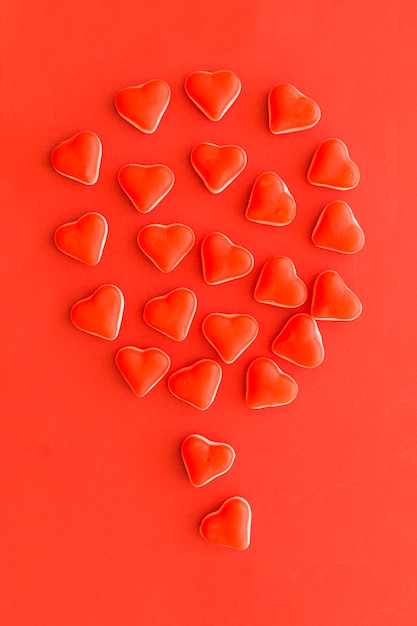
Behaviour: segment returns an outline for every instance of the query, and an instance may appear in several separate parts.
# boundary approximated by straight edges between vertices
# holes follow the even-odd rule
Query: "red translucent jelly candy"
[[[184,439],[181,448],[181,454],[189,480],[193,486],[200,487],[205,485],[214,479],[226,473],[231,467],[235,458],[235,450],[229,445],[224,443],[212,441],[200,435],[195,434],[191,434]]]
[[[294,308],[300,306],[306,301],[308,292],[305,283],[298,276],[293,262],[287,256],[278,256],[268,260],[264,265],[255,288],[254,297],[256,301],[281,307]]]
[[[202,264],[204,280],[209,284],[213,285],[222,283],[243,277],[250,273],[254,265],[254,259],[252,254],[247,249],[233,243],[230,239],[220,232],[216,232],[207,235],[203,240],[201,247]]]
[[[79,301],[73,305],[70,314],[71,321],[77,328],[83,331],[97,336],[107,340],[114,340],[118,336],[122,319],[124,307],[124,298],[120,289],[116,286],[112,284],[107,284],[98,288],[92,295]]]
[[[350,158],[346,145],[339,139],[332,138],[323,142],[317,149],[313,157],[307,174],[307,178],[310,183],[314,185],[327,187],[342,190],[347,190],[352,189],[358,185],[360,179],[360,175],[358,167]]]
[[[192,290],[185,288],[178,288],[166,294],[149,300],[144,307],[143,318],[148,325],[176,341],[183,341],[187,336],[197,308],[197,298]]]
[[[118,182],[137,210],[142,213],[147,213],[157,206],[168,193],[172,189],[175,179],[173,171],[169,167],[159,164],[151,165],[127,164],[120,169],[118,176]]]
[[[298,386],[295,380],[290,376],[282,371],[275,362],[268,358],[261,357],[254,360],[250,365],[247,371],[246,384],[246,402],[249,408],[256,409],[281,406],[291,403],[296,398],[298,391]]]
[[[204,71],[198,71],[194,72],[188,76],[185,82],[185,91],[190,98],[196,105],[207,117],[213,121],[217,121],[221,119],[232,105],[237,98],[241,90],[241,82],[234,72],[226,70],[222,70],[211,73]]]
[[[171,93],[169,85],[164,80],[154,79],[140,85],[123,88],[116,96],[115,103],[116,108],[121,117],[138,129],[145,133],[150,134],[155,132],[168,105],[170,100]]]
[[[152,347],[143,350],[133,346],[125,346],[116,353],[115,360],[118,368],[124,378],[135,394],[139,397],[143,397],[162,379],[169,369],[170,365],[170,359],[168,355],[160,349]]]
[[[342,201],[333,201],[324,208],[313,231],[312,236],[313,243],[318,247],[349,254],[355,253],[361,250],[365,242],[365,236],[349,205]]]
[[[242,550],[246,549],[250,546],[251,524],[252,514],[250,505],[245,499],[239,496],[235,496],[226,500],[217,511],[212,512],[204,517],[200,525],[200,533],[202,537],[211,543],[226,547],[230,547]]]
[[[302,130],[310,128],[317,124],[321,116],[321,112],[319,107],[315,101],[303,94],[290,84],[281,84],[272,88],[269,94],[268,101],[269,123],[271,132],[275,134],[279,134]]]
[[[294,199],[283,180],[275,172],[266,172],[259,175],[253,186],[246,212],[246,218],[250,221],[268,225],[279,226],[287,225],[294,219],[296,212],[296,204]]]
[[[359,299],[347,286],[339,274],[333,270],[326,270],[318,275],[314,284],[312,297],[311,314],[315,319],[323,320],[344,321],[350,321],[356,319],[362,313],[362,305]]]
[[[217,362],[210,359],[202,359],[190,366],[178,370],[171,375],[168,381],[168,388],[173,395],[178,398],[200,410],[205,410],[209,408],[213,402],[217,393],[222,377],[222,371],[221,367]]]
[[[202,331],[208,342],[212,345],[224,362],[229,364],[234,362],[249,346],[256,338],[259,330],[257,321],[252,316],[245,314],[234,314],[212,313],[205,318],[202,325]]]
[[[55,231],[54,240],[57,247],[61,252],[86,264],[92,266],[97,265],[101,258],[108,232],[108,227],[106,219],[99,213],[92,212],[81,216],[78,220],[64,224]]]
[[[191,250],[195,242],[195,234],[191,228],[182,224],[172,224],[168,225],[156,224],[149,224],[140,231],[137,238],[138,245],[143,252],[154,264],[161,272],[168,273],[172,271]]]
[[[321,364],[324,358],[324,351],[322,339],[318,326],[315,320],[308,314],[301,313],[290,318],[272,343],[272,351],[278,356],[297,365],[308,368],[316,367]]]
[[[51,162],[54,169],[62,175],[87,185],[92,185],[96,183],[98,179],[102,155],[102,145],[98,136],[93,131],[82,131],[59,144],[51,153]]]
[[[241,147],[233,145],[227,145],[221,146],[211,143],[200,143],[191,151],[191,162],[196,172],[201,178],[208,189],[215,194],[222,192],[226,187],[232,183],[245,167],[247,162],[247,157],[245,152]]]

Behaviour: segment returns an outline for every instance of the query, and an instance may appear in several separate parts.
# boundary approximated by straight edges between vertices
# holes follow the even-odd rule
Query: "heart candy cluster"
[[[257,319],[245,312],[228,313],[214,311],[204,317],[201,332],[215,353],[214,358],[202,358],[169,374],[167,388],[173,396],[201,411],[209,409],[215,400],[223,375],[223,364],[232,365],[256,340],[259,329]],[[318,367],[324,359],[324,347],[318,323],[324,320],[348,321],[356,319],[363,309],[360,301],[335,269],[327,269],[315,277],[310,312],[296,312],[284,325],[271,344],[271,352],[278,358],[304,368]],[[206,234],[201,243],[201,276],[206,284],[212,286],[239,280],[252,272],[255,266],[254,254],[226,233],[216,230]],[[296,200],[278,173],[265,170],[253,182],[251,192],[241,214],[249,221],[269,227],[288,227],[296,217]],[[109,341],[117,339],[122,324],[124,300],[121,290],[114,284],[103,284],[73,305],[69,317],[76,328]],[[150,222],[143,225],[137,236],[138,248],[163,275],[171,272],[186,259],[196,242],[194,231],[184,223],[163,224]],[[196,145],[189,154],[192,168],[210,193],[219,195],[242,174],[247,164],[247,154],[241,146],[206,141]],[[148,134],[156,132],[170,103],[171,91],[166,81],[154,79],[140,85],[122,88],[116,95],[115,106],[120,116],[139,131]],[[258,275],[253,298],[262,305],[293,309],[302,307],[308,296],[307,286],[298,274],[293,259],[278,254],[265,262]],[[118,184],[139,214],[146,215],[155,210],[175,185],[175,175],[171,168],[161,162],[153,164],[127,163],[117,173]],[[179,343],[186,340],[198,306],[198,295],[185,285],[144,302],[143,320],[150,328]],[[245,401],[250,410],[283,406],[292,402],[298,394],[298,383],[270,357],[258,356],[247,367]],[[212,122],[222,120],[242,92],[240,80],[232,71],[221,70],[216,72],[195,71],[185,80],[185,92],[193,104]],[[363,248],[365,236],[351,208],[346,202],[336,199],[323,207],[311,236],[314,246],[344,254],[355,254]],[[269,128],[274,135],[303,131],[320,122],[321,112],[316,102],[290,84],[279,84],[270,89],[267,101]],[[141,347],[128,345],[119,349],[115,356],[116,366],[133,393],[140,399],[149,393],[170,373],[171,357],[157,346]],[[100,262],[108,235],[107,219],[99,213],[91,212],[58,227],[54,235],[57,248],[64,254],[93,267]],[[102,154],[101,140],[93,131],[83,131],[60,143],[51,153],[51,165],[61,175],[87,185],[94,185],[99,177]],[[343,191],[352,189],[359,184],[359,169],[350,157],[347,147],[340,139],[330,138],[320,144],[311,159],[306,178],[312,185]],[[249,504],[240,495],[226,501],[220,509],[203,520],[200,530],[205,538],[218,544],[244,548],[249,545],[251,513]],[[206,447],[212,457],[214,443],[201,439],[188,441],[189,450],[182,455],[192,484],[199,486],[230,469],[204,478],[201,466],[190,460],[190,451]]]

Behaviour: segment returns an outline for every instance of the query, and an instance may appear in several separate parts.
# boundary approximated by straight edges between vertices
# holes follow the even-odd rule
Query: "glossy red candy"
[[[324,351],[322,339],[317,323],[310,315],[304,313],[300,313],[289,319],[273,342],[272,345],[272,351],[278,356],[297,365],[308,368],[316,367],[321,364],[324,358]]]
[[[287,133],[307,129],[316,125],[320,119],[321,113],[320,109],[316,102],[303,94],[291,84],[281,84],[272,88],[269,94],[268,101],[269,124],[271,132],[275,134]]]
[[[81,216],[78,220],[64,224],[55,231],[54,238],[55,243],[58,249],[65,254],[86,264],[92,266],[97,265],[101,259],[108,232],[108,227],[106,219],[99,213],[92,212]]]
[[[148,325],[176,341],[182,341],[187,337],[197,306],[197,298],[193,291],[187,288],[178,288],[168,293],[154,298],[146,302],[143,313],[143,318]]]
[[[352,189],[358,185],[360,179],[360,175],[358,167],[351,159],[346,145],[340,140],[335,138],[331,138],[323,142],[317,149],[313,157],[307,174],[307,178],[310,183],[314,185],[327,187],[342,190],[348,190]]]
[[[270,259],[264,264],[255,288],[254,297],[256,301],[277,306],[289,308],[295,308],[302,305],[307,300],[307,288],[305,284],[298,276],[293,262],[287,256],[278,256]]]
[[[214,479],[226,473],[231,467],[235,458],[235,452],[232,446],[224,443],[212,441],[200,435],[195,434],[191,434],[184,439],[181,448],[181,454],[189,480],[193,486],[200,487],[205,485]]]
[[[221,367],[217,362],[210,359],[202,359],[189,366],[176,371],[170,377],[168,381],[168,387],[171,393],[178,398],[200,410],[205,410],[209,408],[213,402],[217,393],[222,377],[222,371]]]
[[[252,271],[254,264],[254,259],[252,254],[245,248],[235,244],[226,236],[219,232],[209,233],[204,239],[201,246],[202,266],[204,279],[208,284],[213,285],[244,277]]]
[[[260,357],[252,362],[247,370],[246,385],[246,402],[249,408],[256,409],[281,406],[291,403],[296,397],[298,393],[298,386],[295,380],[290,376],[282,371],[275,362],[268,358]]]
[[[217,72],[198,71],[194,72],[188,76],[185,82],[185,90],[188,96],[205,115],[213,121],[217,121],[221,119],[229,109],[237,98],[241,90],[241,84],[239,79],[234,72],[226,70],[216,71]]]
[[[326,206],[320,215],[312,234],[312,241],[318,247],[348,254],[352,254],[361,250],[365,242],[365,237],[362,229],[356,219],[350,206],[346,203],[342,201],[333,201]]]
[[[173,171],[168,167],[161,164],[151,165],[127,164],[120,169],[118,176],[118,182],[137,210],[141,213],[147,213],[154,209],[170,191],[174,185],[175,179]]]
[[[245,499],[239,496],[235,496],[226,500],[219,509],[205,516],[200,525],[200,533],[202,537],[211,543],[227,547],[243,550],[248,548],[250,544],[252,514],[250,505]]]
[[[120,349],[115,356],[115,360],[118,368],[124,378],[135,394],[139,397],[144,397],[162,379],[169,369],[170,365],[170,359],[168,355],[160,349],[152,347],[146,349],[142,349],[132,346],[125,346]]]
[[[275,226],[283,226],[287,225],[294,219],[296,212],[296,204],[294,199],[283,180],[274,172],[263,172],[256,180],[253,186],[248,205],[245,214],[247,219],[253,222]]]
[[[121,117],[138,129],[147,134],[152,134],[156,130],[169,103],[171,94],[169,85],[164,80],[154,79],[140,85],[122,88],[116,96],[115,103],[116,108]]]
[[[149,224],[140,231],[137,238],[137,242],[140,248],[143,252],[154,264],[161,272],[168,273],[172,271],[184,258],[192,248],[195,242],[195,234],[191,228],[182,224],[171,224],[167,225],[157,224]]]
[[[246,166],[247,158],[245,151],[241,147],[233,145],[224,145],[222,146],[211,143],[203,142],[194,147],[191,153],[191,162],[195,170],[206,186],[212,193],[216,194],[221,192],[236,179]]]
[[[82,131],[59,144],[51,153],[51,162],[54,169],[59,173],[64,176],[82,183],[86,185],[92,185],[96,183],[98,179],[102,155],[102,145],[98,136],[93,131]]]
[[[350,321],[356,319],[362,313],[362,305],[358,297],[351,291],[337,272],[333,270],[327,270],[320,273],[316,278],[313,289],[311,309],[311,314],[314,318],[319,320]]]
[[[244,314],[234,314],[212,313],[203,320],[202,329],[204,335],[217,352],[224,362],[229,364],[234,362],[249,346],[256,338],[259,329],[257,321],[252,316]]]
[[[124,307],[124,298],[122,292],[117,286],[110,284],[104,284],[88,297],[81,300],[74,304],[70,313],[70,317],[73,324],[79,329],[87,333],[92,334],[107,340],[113,340],[117,338],[120,329]]]

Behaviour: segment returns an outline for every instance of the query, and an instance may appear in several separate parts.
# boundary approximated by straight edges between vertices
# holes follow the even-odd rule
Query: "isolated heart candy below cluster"
[[[196,487],[201,487],[229,471],[235,459],[236,453],[231,445],[220,442],[214,442],[200,435],[193,434],[186,437],[183,442],[181,448],[181,454],[188,477],[192,485]]]

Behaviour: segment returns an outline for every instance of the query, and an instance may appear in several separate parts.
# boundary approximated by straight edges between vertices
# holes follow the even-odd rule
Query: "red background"
[[[259,0],[199,3],[190,0],[101,3],[97,1],[3,0],[1,106],[2,305],[0,459],[0,542],[1,584],[0,623],[4,626],[270,625],[301,626],[410,626],[417,623],[415,592],[416,550],[416,425],[415,310],[416,151],[415,3],[404,0],[393,3]],[[279,362],[299,382],[299,398],[284,408],[252,411],[244,404],[244,371],[255,356],[272,356],[269,345],[290,313],[253,302],[252,291],[262,262],[276,254],[290,255],[310,290],[318,271],[335,268],[363,301],[363,316],[351,323],[320,323],[327,356],[319,368],[309,371]],[[171,354],[173,370],[214,353],[201,334],[201,319],[214,310],[253,313],[262,326],[259,338],[234,365],[223,367],[224,377],[214,404],[204,414],[170,396],[164,380],[142,401],[135,397],[115,369],[114,354],[121,345],[159,346]],[[109,343],[75,330],[68,319],[70,306],[105,282],[115,282],[125,294],[126,310],[119,339]],[[212,288],[202,282],[198,243],[211,230],[220,230],[255,253],[255,271],[243,280]],[[172,86],[172,100],[156,134],[147,137],[119,118],[112,103],[119,88],[162,77]],[[196,230],[197,248],[172,274],[162,276],[138,250],[135,237],[143,224],[182,221]],[[146,327],[141,318],[144,301],[180,285],[195,289],[200,303],[188,340],[178,345]],[[200,519],[232,494],[247,497],[253,508],[252,546],[245,552],[209,545],[197,534]],[[323,118],[314,129],[278,138],[267,129],[266,97],[271,86],[289,81],[319,102]],[[242,145],[249,155],[246,171],[219,197],[208,193],[188,162],[191,148],[202,140]],[[347,199],[365,231],[366,247],[355,256],[344,256],[314,248],[309,238],[321,208],[332,199]],[[84,128],[98,132],[104,147],[100,181],[90,188],[59,176],[50,168],[49,153],[56,144]],[[282,230],[249,223],[243,215],[253,181],[265,169],[277,170],[297,199],[297,218]],[[138,214],[116,184],[117,170],[127,162],[168,164],[175,170],[176,182],[171,194],[148,217]],[[220,123],[209,122],[187,98],[182,87],[188,72],[232,68],[242,80],[242,94]],[[59,253],[53,243],[54,229],[88,211],[101,211],[109,222],[109,238],[100,265],[91,269]],[[336,136],[345,141],[363,176],[357,190],[341,193],[309,186],[304,176],[315,148],[323,139]],[[187,481],[178,450],[183,438],[192,431],[233,445],[238,456],[231,472],[198,490]]]

